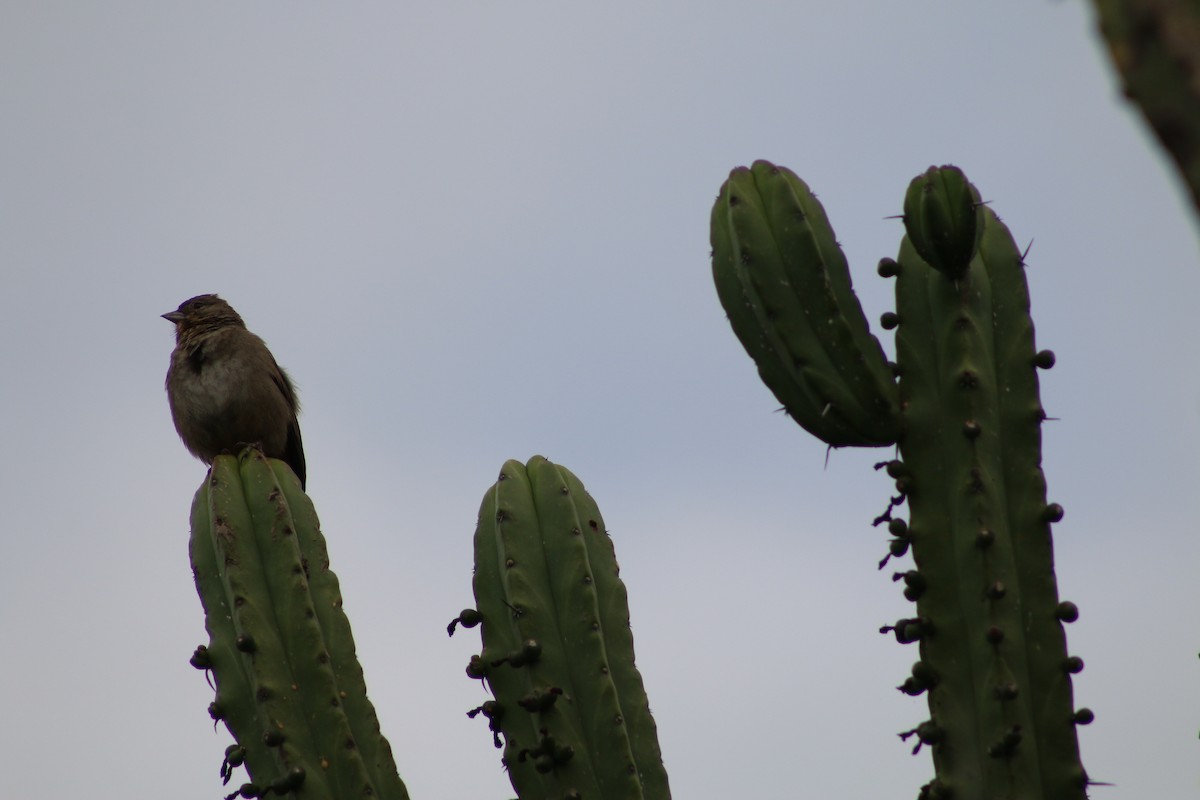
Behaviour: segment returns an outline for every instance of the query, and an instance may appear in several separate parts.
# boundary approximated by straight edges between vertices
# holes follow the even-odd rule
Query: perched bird
[[[176,310],[161,315],[175,325],[176,341],[166,379],[166,389],[175,427],[188,451],[209,465],[221,453],[234,453],[247,444],[259,444],[266,456],[286,461],[304,486],[306,478],[305,459],[297,416],[299,408],[295,390],[285,371],[278,365],[262,339],[248,331],[241,317],[227,302],[212,293],[185,300]]]

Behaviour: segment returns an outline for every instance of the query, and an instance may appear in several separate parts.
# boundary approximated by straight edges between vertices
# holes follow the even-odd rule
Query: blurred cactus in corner
[[[1093,0],[1101,32],[1122,83],[1126,97],[1138,106],[1166,151],[1171,157],[1191,194],[1195,213],[1200,213],[1200,83],[1195,76],[1200,75],[1200,4],[1194,0]]]
[[[893,573],[916,611],[883,629],[902,643],[918,643],[919,659],[899,689],[908,695],[926,694],[931,717],[900,736],[932,751],[936,777],[919,790],[920,800],[1084,800],[1088,780],[1080,762],[1075,726],[1092,721],[1088,709],[1074,710],[1071,678],[1083,661],[1067,654],[1063,625],[1078,616],[1074,604],[1058,601],[1050,529],[1063,516],[1061,506],[1047,502],[1041,463],[1041,408],[1036,370],[1054,365],[1051,352],[1036,352],[1023,258],[1007,229],[957,167],[932,168],[912,181],[905,202],[905,235],[897,258],[880,261],[879,275],[896,278],[896,311],[883,315],[882,327],[896,330],[898,384],[884,388],[871,334],[861,313],[834,315],[829,301],[835,275],[845,269],[830,230],[818,249],[799,241],[794,227],[803,220],[820,220],[812,228],[828,230],[828,223],[802,182],[786,169],[762,161],[733,171],[720,193],[712,217],[713,272],[719,295],[733,327],[767,383],[789,410],[793,401],[777,388],[779,373],[800,376],[818,400],[803,407],[824,409],[807,429],[829,444],[881,445],[896,441],[901,458],[885,463],[900,495],[877,522],[886,522],[891,538],[884,562],[912,551],[914,568]],[[859,431],[876,431],[857,440],[828,435],[825,422],[836,413]],[[770,199],[782,184],[806,200],[781,216]],[[847,328],[841,339],[860,343],[859,347],[830,347],[829,328]],[[900,502],[908,504],[908,521],[891,515]],[[853,297],[840,299],[838,309],[858,309]],[[847,381],[854,374],[872,376],[873,380]]]

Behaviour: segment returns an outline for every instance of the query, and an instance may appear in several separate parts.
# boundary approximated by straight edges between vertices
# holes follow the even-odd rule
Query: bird
[[[306,465],[298,419],[299,403],[291,379],[278,364],[263,340],[248,330],[242,318],[225,300],[214,294],[202,294],[184,301],[176,310],[160,315],[175,325],[176,344],[171,356],[165,384],[174,425],[187,450],[208,465],[222,453],[235,453],[248,444],[258,445],[267,457],[284,460],[296,475],[303,489],[306,483]]]

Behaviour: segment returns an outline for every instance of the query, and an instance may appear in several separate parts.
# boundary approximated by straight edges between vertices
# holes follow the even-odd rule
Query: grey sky
[[[1099,798],[1191,797],[1200,789],[1196,500],[1200,389],[1194,318],[1200,284],[1195,224],[1172,171],[1116,88],[1084,2],[1015,2],[403,4],[48,2],[0,9],[0,366],[0,502],[6,521],[0,543],[0,675],[10,695],[0,727],[0,798],[220,798],[217,770],[228,735],[211,729],[208,685],[186,660],[206,635],[186,556],[188,504],[205,471],[176,440],[162,387],[173,332],[158,316],[197,292],[220,292],[269,343],[300,386],[309,477],[375,704],[413,798],[510,797],[487,727],[464,714],[484,697],[462,672],[479,639],[443,631],[470,598],[471,536],[479,501],[505,459],[542,454],[577,473],[597,500],[614,538],[631,599],[633,633],[677,797],[913,797],[933,768],[895,737],[925,718],[924,702],[896,692],[916,654],[874,631],[909,608],[886,574],[875,570],[886,537],[869,526],[892,487],[870,467],[888,451],[832,453],[784,417],[725,322],[709,278],[708,209],[729,168],[763,157],[791,167],[819,193],[849,257],[869,318],[891,308],[891,284],[874,276],[875,261],[897,250],[903,189],[930,164],[957,163],[1025,244],[1039,346],[1055,349],[1059,365],[1042,377],[1048,493],[1067,510],[1055,532],[1060,593],[1082,608],[1068,641],[1088,667],[1075,681],[1077,703],[1097,712],[1080,743]]]

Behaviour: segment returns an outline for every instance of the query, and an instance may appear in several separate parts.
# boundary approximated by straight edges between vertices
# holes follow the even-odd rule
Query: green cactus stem
[[[763,380],[795,421],[831,446],[886,446],[896,443],[901,428],[895,381],[877,339],[872,335],[852,286],[847,262],[822,207],[807,185],[789,170],[761,160],[732,171],[713,207],[711,222],[714,278],[720,300],[738,338],[754,361]]]
[[[341,800],[352,797],[407,800],[407,794],[368,698],[336,577],[332,572],[314,508],[285,463],[266,459],[257,448],[248,448],[238,456],[218,456],[193,502],[190,550],[195,582],[204,607],[210,642],[193,657],[193,665],[212,672],[217,692],[209,712],[226,726],[239,744],[229,751],[221,772],[228,781],[233,767],[244,761],[252,780],[230,796],[291,795],[302,800]]]
[[[1062,517],[1061,507],[1046,502],[1046,484],[1041,468],[1040,426],[1045,417],[1038,395],[1037,363],[1049,363],[1036,354],[1021,252],[999,219],[988,209],[978,255],[956,281],[927,265],[906,236],[897,259],[897,357],[906,428],[899,445],[903,463],[894,467],[909,507],[907,531],[922,588],[912,598],[926,630],[920,637],[921,671],[926,675],[931,718],[919,741],[931,745],[937,778],[927,791],[929,798],[945,792],[958,800],[993,798],[1084,799],[1087,779],[1079,760],[1070,678],[1074,662],[1068,658],[1053,567],[1050,525]]]
[[[483,650],[467,671],[475,677],[483,677],[497,699],[479,709],[503,736],[504,762],[515,790],[523,800],[568,800],[580,798],[619,800],[669,800],[668,783],[643,683],[635,664],[626,590],[620,579],[613,546],[596,505],[573,473],[536,455],[527,463],[506,461],[496,484],[484,496],[475,537],[475,593],[478,615],[459,620],[469,624],[481,619]]]
[[[931,718],[900,735],[918,749],[931,749],[936,775],[920,792],[920,800],[1084,800],[1089,779],[1081,766],[1075,726],[1092,721],[1088,709],[1073,710],[1071,675],[1082,669],[1082,660],[1068,655],[1063,625],[1079,615],[1073,604],[1058,602],[1050,528],[1064,515],[1061,506],[1047,502],[1041,459],[1041,408],[1036,371],[1054,366],[1053,353],[1036,351],[1022,257],[1005,225],[979,201],[979,193],[956,167],[932,168],[912,181],[905,199],[905,235],[898,258],[880,261],[879,275],[896,279],[896,308],[880,321],[896,335],[898,386],[893,416],[889,389],[848,378],[856,373],[884,380],[878,363],[863,359],[870,346],[831,347],[833,326],[812,322],[842,319],[864,343],[867,328],[833,312],[828,293],[801,288],[803,277],[834,260],[815,256],[810,238],[832,243],[832,233],[802,183],[780,168],[759,161],[750,169],[735,170],[723,188],[712,217],[714,280],[735,331],[784,405],[809,403],[797,421],[828,443],[867,445],[896,441],[901,458],[885,463],[899,493],[875,523],[888,522],[888,553],[878,566],[912,552],[915,567],[892,575],[916,612],[880,629],[902,644],[918,644],[920,659],[898,689],[909,696],[927,695]],[[858,308],[846,277],[838,300],[837,309]],[[845,434],[867,430],[872,408],[888,435]],[[909,520],[892,517],[892,511],[907,502]],[[836,415],[811,413],[824,402]],[[813,234],[799,235],[803,220],[812,225]]]

